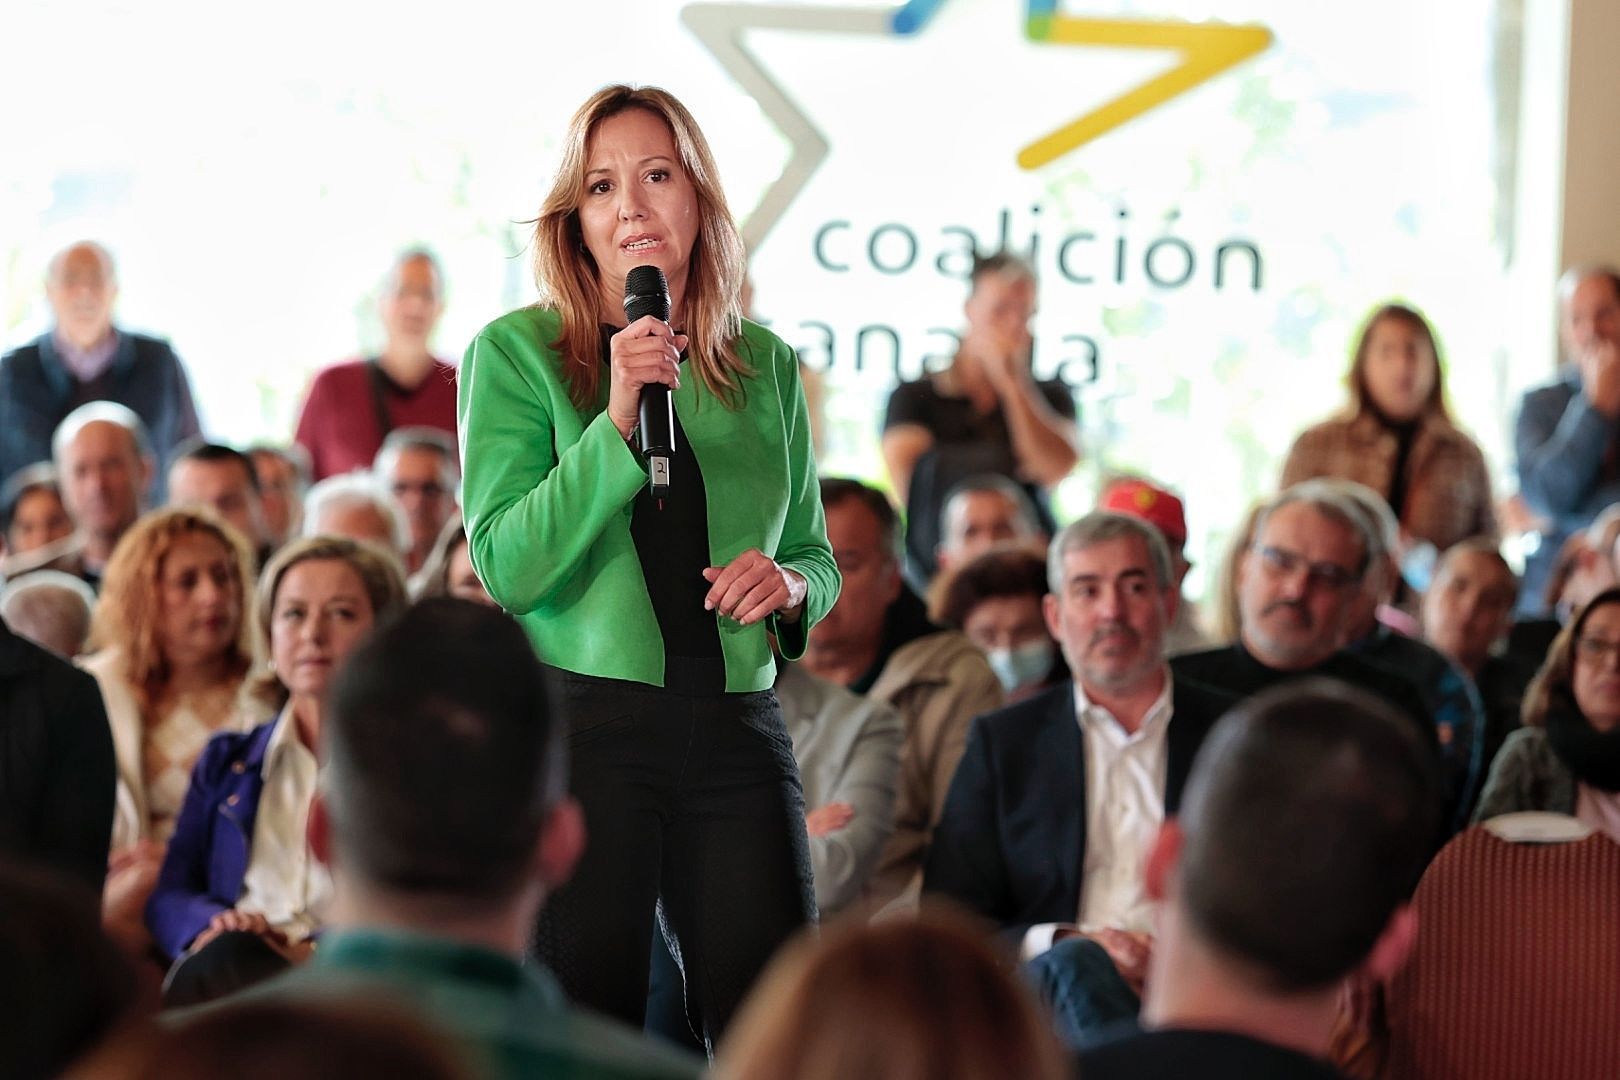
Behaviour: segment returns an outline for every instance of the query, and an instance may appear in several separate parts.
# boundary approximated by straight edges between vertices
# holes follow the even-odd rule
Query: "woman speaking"
[[[542,658],[558,669],[569,722],[572,789],[585,814],[589,843],[570,883],[548,902],[535,936],[536,950],[578,1002],[639,1025],[644,1015],[655,910],[712,1045],[773,950],[815,913],[801,792],[789,737],[771,688],[775,669],[767,631],[789,659],[801,655],[809,629],[834,604],[840,580],[825,534],[807,415],[793,351],[772,334],[739,316],[744,253],[704,137],[683,105],[663,90],[612,86],[592,95],[571,120],[559,170],[535,224],[535,266],[542,302],[495,320],[471,343],[460,375],[459,413],[464,465],[464,510],[473,564],[494,600],[521,620]],[[652,384],[669,388],[674,414],[668,496],[653,499],[637,433],[640,391]],[[644,265],[657,267],[667,279],[671,318],[625,318],[626,275]]]

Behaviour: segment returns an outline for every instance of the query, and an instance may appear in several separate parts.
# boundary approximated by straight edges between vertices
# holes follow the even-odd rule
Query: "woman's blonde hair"
[[[1044,1080],[1069,1076],[1066,1059],[1036,1001],[987,943],[991,930],[952,912],[931,907],[914,920],[835,923],[787,948],[772,964],[721,1047],[715,1075],[730,1080],[970,1080],[991,1076]]]
[[[263,570],[256,595],[255,620],[268,652],[275,601],[281,584],[290,570],[301,563],[320,560],[342,561],[353,570],[361,581],[371,607],[374,621],[380,621],[406,604],[406,588],[400,564],[392,554],[371,543],[330,535],[319,535],[292,541],[278,551]],[[288,690],[274,671],[267,668],[254,678],[252,691],[270,706],[279,709],[288,699]]]
[[[675,97],[660,88],[611,85],[595,93],[575,112],[566,134],[561,164],[534,226],[534,269],[543,304],[556,308],[561,317],[560,338],[549,344],[560,354],[574,404],[584,409],[596,405],[601,390],[600,315],[603,287],[595,261],[584,245],[578,209],[586,190],[589,142],[599,123],[630,108],[642,108],[661,118],[670,129],[683,170],[696,192],[699,232],[692,248],[681,316],[689,342],[687,357],[704,387],[731,407],[741,402],[742,378],[752,372],[735,347],[741,331],[741,295],[746,259],[744,246],[726,203],[709,145],[689,112]]]
[[[1603,607],[1620,603],[1620,587],[1611,587],[1597,594],[1559,631],[1548,650],[1545,660],[1526,688],[1521,707],[1521,720],[1525,726],[1544,727],[1549,713],[1556,709],[1576,709],[1573,688],[1573,673],[1577,643],[1591,614]]]
[[[153,704],[172,673],[159,639],[162,614],[160,587],[165,561],[177,542],[190,535],[209,536],[225,549],[238,602],[238,628],[228,656],[233,678],[247,673],[259,651],[249,611],[249,594],[254,578],[254,558],[246,538],[206,508],[190,507],[155,510],[138,519],[118,541],[105,569],[100,597],[93,617],[88,648],[94,650],[116,646],[121,650],[124,678],[131,685],[143,712]]]

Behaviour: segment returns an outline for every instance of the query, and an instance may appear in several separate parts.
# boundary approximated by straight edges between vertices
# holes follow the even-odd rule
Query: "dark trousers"
[[[256,934],[242,931],[228,931],[219,935],[206,945],[177,959],[166,977],[163,988],[163,1004],[165,1008],[181,1008],[199,1005],[225,997],[290,969],[289,961]]]
[[[687,695],[634,683],[561,673],[558,679],[568,718],[572,792],[583,806],[587,830],[586,851],[570,882],[549,899],[536,927],[533,949],[577,1002],[641,1028],[645,1020],[654,924],[661,926],[712,1048],[770,956],[790,935],[816,918],[801,786],[791,744],[773,691],[742,694]]]

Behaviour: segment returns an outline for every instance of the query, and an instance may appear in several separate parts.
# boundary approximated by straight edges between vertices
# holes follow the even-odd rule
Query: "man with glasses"
[[[1419,725],[1428,745],[1437,742],[1432,719],[1417,689],[1403,676],[1341,651],[1350,632],[1363,581],[1378,545],[1365,514],[1341,491],[1325,481],[1307,481],[1286,489],[1261,508],[1250,545],[1239,566],[1238,587],[1240,638],[1232,645],[1178,657],[1171,661],[1174,678],[1202,682],[1243,698],[1272,686],[1313,675],[1329,676],[1371,692],[1397,707]]]
[[[456,513],[460,476],[454,440],[442,432],[428,427],[408,427],[391,432],[384,441],[372,467],[378,483],[391,494],[404,513],[410,532],[410,549],[406,556],[407,571],[414,573],[421,569],[448,520]]]

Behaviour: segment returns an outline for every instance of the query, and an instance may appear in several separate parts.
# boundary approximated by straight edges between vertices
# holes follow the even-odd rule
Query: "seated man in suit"
[[[1381,545],[1364,511],[1330,481],[1312,480],[1293,485],[1260,507],[1253,532],[1253,540],[1238,566],[1239,640],[1231,645],[1177,657],[1171,663],[1177,678],[1193,679],[1243,698],[1270,687],[1315,674],[1335,678],[1375,694],[1408,715],[1431,747],[1438,743],[1431,714],[1414,684],[1401,674],[1343,651],[1351,633],[1368,573],[1375,573]]]
[[[1178,596],[1169,550],[1159,531],[1143,520],[1118,513],[1095,512],[1064,528],[1054,541],[1049,557],[1050,594],[1043,600],[1048,627],[1061,646],[1075,678],[1024,702],[975,720],[926,864],[925,892],[949,898],[994,921],[1019,942],[1070,1038],[1133,1014],[1150,945],[1151,905],[1141,888],[1140,864],[1160,823],[1175,810],[1200,740],[1232,699],[1172,676],[1164,656],[1164,639]]]
[[[1386,979],[1399,969],[1415,940],[1416,920],[1409,903],[1440,828],[1440,781],[1433,754],[1402,716],[1363,692],[1317,678],[1267,692],[1232,711],[1212,731],[1189,781],[1178,818],[1164,824],[1145,864],[1146,892],[1161,902],[1156,943],[1141,1018],[1146,1031],[1120,1034],[1082,1052],[1079,1071],[1087,1080],[1197,1078],[1332,1080],[1340,1075],[1326,1061],[1348,978]]]

